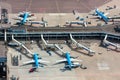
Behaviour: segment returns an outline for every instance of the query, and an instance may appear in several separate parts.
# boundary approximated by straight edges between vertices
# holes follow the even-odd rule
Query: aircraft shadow
[[[26,55],[30,53],[25,52],[27,53],[23,53],[21,49],[19,49],[16,47],[10,47],[19,52],[28,58],[32,59],[30,58],[33,58],[29,55]]]

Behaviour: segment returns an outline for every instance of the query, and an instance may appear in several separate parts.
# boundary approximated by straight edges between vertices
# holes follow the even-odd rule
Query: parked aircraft
[[[95,15],[99,16],[97,17],[101,19],[107,24],[108,21],[110,21],[110,19],[120,19],[120,16],[108,17],[107,15],[110,13],[106,13],[99,11],[97,8],[95,11]]]
[[[26,47],[21,43],[15,39],[14,38],[12,34],[12,40],[22,47],[27,51],[33,56],[33,60],[25,62],[22,64],[27,64],[34,63],[36,65],[30,70],[34,70],[36,67],[36,69],[40,67],[44,67],[41,65],[39,64],[42,63],[44,64],[45,63],[49,63],[49,61],[45,61],[41,60],[38,56],[38,54],[34,53],[33,53],[28,49],[26,48],[28,47]]]
[[[31,64],[32,63],[33,64],[34,63],[34,67],[33,68],[36,68],[36,69],[40,67],[43,67],[43,65],[41,65],[41,64],[49,63],[49,61],[44,61],[44,60],[42,60],[39,58],[38,54],[35,53],[33,54],[33,60],[22,63],[25,65],[25,64]],[[40,63],[42,63],[40,64]]]
[[[66,52],[65,55],[65,59],[56,61],[56,64],[64,62],[65,63],[67,63],[64,68],[65,69],[69,69],[72,70],[70,69],[75,68],[80,67],[80,63],[77,63],[81,61],[82,60],[78,60],[73,58],[72,59],[69,52]],[[76,62],[76,63],[75,64],[75,62]]]
[[[83,19],[85,18],[80,18],[80,16],[79,16],[77,11],[73,10],[73,14],[75,15],[76,20],[74,21],[67,21],[66,24],[69,24],[71,27],[72,24],[83,25],[85,27],[87,27],[87,22]]]
[[[29,12],[21,12],[19,13],[17,18],[13,18],[16,20],[17,20],[21,21],[19,22],[22,26],[23,25],[27,22],[31,21],[35,19],[35,17],[31,17],[35,15],[33,14],[32,14]]]
[[[106,14],[102,12],[97,9],[96,8],[95,12],[97,16],[101,19],[105,21],[106,24],[109,20],[108,16],[107,18],[108,13],[106,13]]]
[[[103,41],[103,45],[107,47],[110,46],[112,46],[116,48],[116,49],[120,49],[120,45],[118,44],[113,43],[108,41],[109,40],[106,40],[108,35],[106,35]]]
[[[40,21],[33,21],[37,18],[32,16],[34,16],[34,14],[32,14],[29,12],[21,12],[19,13],[17,18],[13,18],[16,20],[19,20],[21,22],[18,22],[18,24],[23,25],[26,23],[30,23],[31,25],[34,24],[39,24],[45,27],[49,24],[47,24],[47,20],[46,22],[42,17],[42,20]]]

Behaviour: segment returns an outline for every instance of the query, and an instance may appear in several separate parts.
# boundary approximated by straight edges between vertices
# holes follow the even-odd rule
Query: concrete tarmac
[[[10,5],[12,9],[12,13],[17,13],[21,11],[27,11],[25,10],[30,11],[36,13],[71,13],[73,9],[74,11],[74,9],[77,10],[79,11],[77,12],[84,13],[88,12],[92,9],[96,9],[95,8],[100,6],[106,3],[107,2],[112,1],[110,0],[71,0],[67,1],[63,0],[2,0],[0,1],[3,5],[3,3],[6,3]]]
[[[67,46],[68,45],[63,44],[63,50],[66,51],[70,52],[71,55],[75,57],[79,56],[78,57],[78,59],[83,60],[80,63],[87,67],[85,70],[80,68],[72,69],[70,72],[69,70],[62,72],[63,71],[59,70],[63,68],[65,64],[63,63],[64,64],[52,65],[54,64],[56,60],[59,60],[64,59],[58,55],[62,55],[61,54],[58,50],[57,53],[51,52],[52,54],[52,56],[48,56],[50,55],[45,52],[47,51],[42,50],[38,47],[36,43],[31,44],[30,46],[31,46],[30,50],[39,54],[39,56],[41,56],[43,60],[49,61],[52,62],[47,65],[49,66],[45,66],[38,69],[39,70],[32,73],[29,73],[29,71],[32,67],[33,65],[31,64],[23,66],[20,66],[24,63],[23,62],[31,60],[33,58],[28,58],[31,57],[28,53],[29,57],[26,56],[17,51],[13,48],[8,47],[8,55],[7,53],[8,59],[8,64],[7,62],[9,68],[9,80],[10,80],[10,77],[13,75],[17,77],[19,77],[20,80],[26,80],[24,79],[34,80],[32,79],[39,80],[74,80],[119,80],[120,78],[120,74],[119,69],[120,65],[119,61],[120,57],[119,52],[110,50],[108,50],[105,48],[99,46],[100,42],[101,41],[93,40],[89,43],[85,43],[81,42],[85,45],[89,47],[96,52],[94,56],[91,57],[84,54],[87,54],[87,52],[81,49],[74,50]],[[18,56],[22,55],[22,60],[19,60],[19,66],[12,66],[11,63],[11,59],[10,55],[18,55]],[[100,53],[102,54],[99,54]]]

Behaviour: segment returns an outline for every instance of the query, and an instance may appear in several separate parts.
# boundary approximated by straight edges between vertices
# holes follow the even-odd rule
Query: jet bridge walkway
[[[72,43],[74,43],[77,47],[78,48],[82,48],[86,50],[86,52],[87,50],[89,55],[93,55],[95,52],[89,48],[77,42],[72,36],[72,34],[70,34],[70,38]]]
[[[22,46],[27,52],[33,55],[33,53],[25,46],[21,43],[15,39],[14,38],[13,34],[12,36],[12,40],[16,42],[17,44],[18,42],[18,45]]]
[[[110,46],[110,45],[115,47],[117,49],[115,50],[120,49],[120,45],[118,44],[113,43],[107,40],[108,35],[106,35],[103,41],[103,45],[106,46]]]

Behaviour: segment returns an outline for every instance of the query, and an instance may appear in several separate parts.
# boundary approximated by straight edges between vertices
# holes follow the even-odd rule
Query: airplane
[[[91,55],[95,54],[95,51],[94,51],[87,47],[77,42],[72,36],[72,34],[70,34],[70,38],[73,44],[74,44],[78,47],[76,48],[82,48],[87,51],[88,51],[88,54]]]
[[[112,46],[116,48],[117,49],[115,50],[120,49],[120,45],[118,44],[113,43],[108,41],[109,40],[106,40],[108,35],[106,35],[103,41],[103,45],[107,47],[110,46]]]
[[[95,9],[95,15],[99,16],[97,17],[103,20],[107,25],[108,21],[110,21],[111,18],[112,20],[115,19],[120,19],[120,16],[108,17],[107,15],[110,13],[105,13],[98,10],[100,9]]]
[[[74,68],[80,67],[81,64],[77,62],[80,62],[82,60],[78,60],[71,57],[69,52],[66,52],[65,55],[65,59],[56,61],[55,65],[56,64],[65,62],[63,63],[67,63],[64,68],[65,69],[73,70],[71,69]]]
[[[80,16],[79,16],[77,11],[75,10],[73,10],[73,14],[75,15],[76,20],[74,21],[66,21],[66,24],[69,24],[71,27],[72,24],[83,25],[85,27],[87,27],[87,22],[83,19],[85,18],[80,18]]]
[[[12,36],[12,40],[18,44],[19,45],[20,45],[33,56],[33,60],[22,63],[25,64],[35,63],[35,67],[33,67],[33,69],[36,68],[36,69],[40,67],[44,67],[38,63],[44,63],[42,64],[46,63],[50,63],[47,61],[40,60],[40,57],[39,59],[38,54],[34,53],[33,53],[28,49],[27,48],[26,46],[25,46],[21,43],[15,39],[14,38],[13,34]]]
[[[106,25],[109,20],[108,16],[107,18],[108,13],[106,13],[102,12],[97,9],[96,8],[95,13],[98,17],[99,18],[103,20],[104,21],[105,21]]]
[[[26,64],[31,64],[31,63],[33,64],[34,63],[34,67],[32,67],[38,69],[39,67],[43,67],[43,65],[41,65],[41,64],[49,63],[49,61],[44,61],[44,60],[42,60],[39,58],[38,54],[36,53],[33,54],[33,60],[30,61],[27,61],[27,62],[23,62],[23,65],[26,65]],[[40,64],[40,63],[42,63]]]
[[[24,25],[26,23],[35,19],[35,17],[31,17],[35,15],[33,14],[32,14],[29,12],[23,12],[25,11],[19,13],[17,18],[13,18],[16,20],[19,20],[21,22],[18,22],[19,24]]]
[[[36,19],[36,17],[32,17],[35,15],[33,14],[32,14],[29,12],[23,12],[25,11],[19,13],[17,18],[13,18],[13,19],[21,21],[17,23],[19,24],[22,25],[24,25],[26,23],[31,23],[31,25],[34,24],[40,24],[44,26],[45,28],[48,24],[48,22],[44,20],[43,19],[42,17],[42,21],[32,21]]]

